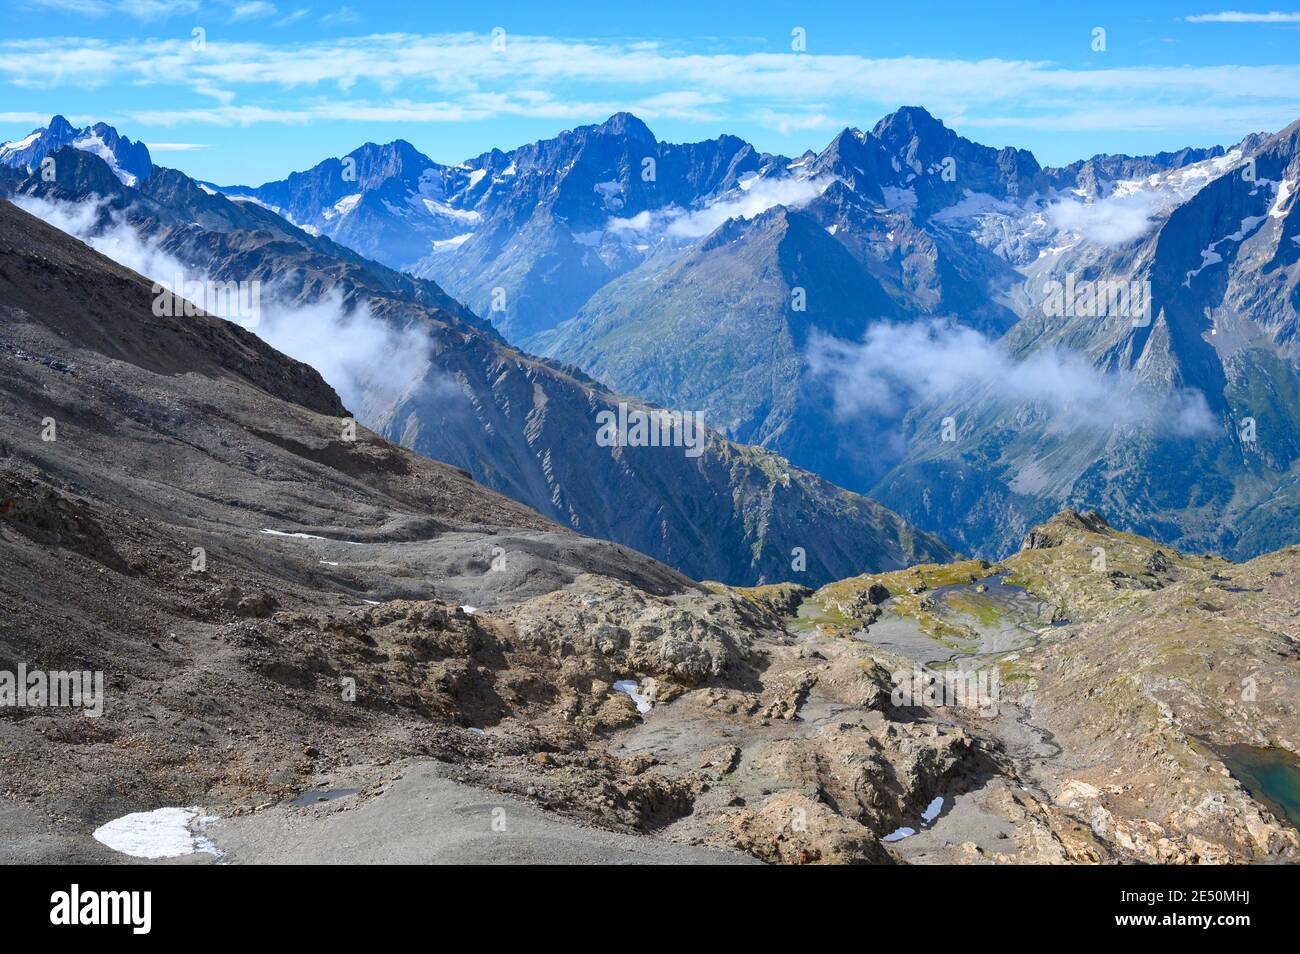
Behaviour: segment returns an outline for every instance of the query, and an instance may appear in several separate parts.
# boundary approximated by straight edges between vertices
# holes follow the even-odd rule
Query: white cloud
[[[306,17],[311,11],[307,8],[297,8],[286,15],[277,21],[273,26],[280,27],[290,25]]]
[[[632,101],[601,101],[565,100],[535,91],[518,91],[510,94],[494,93],[468,94],[455,100],[419,101],[396,99],[380,102],[356,100],[313,101],[294,108],[228,104],[204,109],[156,109],[132,110],[128,115],[133,122],[168,128],[197,123],[226,127],[269,123],[300,124],[322,119],[361,122],[467,122],[501,116],[516,116],[573,121],[600,119],[621,111],[631,111],[643,119],[670,118],[717,119],[702,108],[705,97],[663,94]]]
[[[1277,12],[1256,13],[1250,12],[1227,11],[1219,13],[1194,15],[1183,18],[1190,23],[1300,23],[1300,12],[1289,13]]]
[[[776,129],[783,135],[802,130],[838,130],[853,125],[849,120],[835,118],[821,111],[817,111],[818,107],[810,107],[809,111],[796,112],[775,110],[768,108],[762,108],[753,113],[753,118],[767,127]]]
[[[272,288],[257,325],[249,328],[274,348],[315,368],[363,423],[370,425],[424,376],[430,364],[431,348],[430,338],[418,327],[399,329],[372,315],[365,302],[350,307],[336,290],[313,304],[291,305],[278,301]]]
[[[829,380],[837,413],[845,419],[872,415],[894,417],[919,404],[949,397],[962,401],[974,400],[1006,410],[1029,404],[1047,416],[1055,430],[1141,427],[1185,436],[1211,431],[1215,424],[1200,391],[1183,389],[1163,393],[1148,390],[1132,373],[1099,370],[1075,353],[1051,350],[1039,351],[1019,360],[973,329],[936,321],[903,324],[879,323],[869,328],[862,342],[849,342],[817,334],[810,343],[808,362],[814,374]]]
[[[338,24],[348,24],[355,23],[360,21],[360,15],[350,7],[344,6],[334,12],[320,17],[320,23],[325,25]]]
[[[335,292],[311,304],[292,303],[277,294],[274,287],[259,287],[258,308],[239,310],[240,301],[220,296],[194,303],[214,313],[243,325],[278,350],[315,368],[364,424],[375,420],[390,404],[423,378],[431,360],[431,340],[418,326],[400,329],[372,315],[365,302],[348,304]],[[19,207],[82,241],[119,264],[169,288],[182,284],[210,282],[209,275],[187,266],[129,225],[118,212],[107,213],[102,199],[75,203],[20,196],[13,199]]]
[[[1201,110],[1221,125],[1243,108],[1270,119],[1256,128],[1276,128],[1300,99],[1300,65],[1147,66],[1070,68],[1043,61],[766,53],[695,53],[665,43],[573,39],[509,34],[505,51],[493,50],[488,33],[392,33],[310,40],[285,37],[279,42],[224,40],[195,56],[186,37],[121,42],[71,37],[0,41],[0,78],[29,89],[128,83],[202,91],[232,104],[231,90],[263,97],[245,106],[291,122],[334,105],[321,98],[332,91],[364,88],[372,111],[353,111],[354,118],[365,119],[399,103],[435,106],[433,120],[457,118],[459,104],[478,98],[462,110],[471,117],[514,114],[530,93],[541,95],[550,113],[577,112],[585,91],[600,90],[599,104],[626,108],[640,101],[666,115],[746,115],[786,131],[837,126],[841,116],[875,115],[904,103],[922,102],[960,124],[1143,130],[1200,128]],[[156,111],[199,122],[211,121],[202,110],[169,109],[164,100]],[[310,90],[314,101],[288,96]],[[103,2],[99,0],[49,0],[53,2]]]
[[[241,21],[264,18],[275,15],[278,11],[274,5],[263,0],[242,0],[231,5],[230,21]]]
[[[51,9],[92,17],[100,17],[116,14],[121,14],[145,20],[194,13],[199,9],[198,0],[35,0],[37,5]]]
[[[27,111],[15,111],[13,112],[0,112],[0,122],[28,124],[35,126],[44,126],[51,117],[48,113]],[[82,117],[65,116],[75,125],[85,125],[95,121],[95,120]]]
[[[1055,228],[1076,233],[1089,242],[1110,246],[1125,244],[1145,235],[1154,226],[1154,217],[1166,207],[1166,201],[1162,195],[1149,191],[1140,191],[1124,195],[1115,195],[1088,202],[1061,200],[1050,205],[1047,210],[1048,219]]]
[[[750,219],[771,208],[780,205],[790,208],[802,207],[824,191],[834,178],[805,179],[786,177],[755,179],[748,189],[732,192],[695,211],[673,206],[663,209],[643,212],[629,218],[611,218],[606,227],[613,232],[632,232],[648,234],[665,234],[673,238],[691,240],[709,234],[729,219],[736,218]]]
[[[12,198],[14,204],[58,229],[72,235],[119,264],[151,279],[168,278],[186,270],[180,261],[143,239],[117,215],[107,214],[103,199],[73,203],[20,195]]]
[[[1196,128],[1213,135],[1226,134],[1239,137],[1246,133],[1276,130],[1292,122],[1300,113],[1300,95],[1272,102],[1253,103],[1238,102],[1233,105],[1214,106],[1207,103],[1188,105],[1172,103],[1156,106],[1133,105],[1109,107],[1095,105],[1079,109],[1064,108],[1052,113],[1033,113],[1021,115],[964,116],[958,124],[964,127],[1027,129],[1063,132],[1113,132],[1117,130],[1140,132],[1158,132],[1162,130]]]
[[[200,150],[209,148],[209,144],[197,143],[167,142],[152,142],[145,145],[153,153],[176,152],[186,152]]]

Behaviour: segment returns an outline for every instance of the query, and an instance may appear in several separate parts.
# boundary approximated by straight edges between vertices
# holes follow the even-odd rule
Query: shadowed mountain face
[[[581,374],[508,347],[490,327],[453,302],[434,283],[400,274],[298,229],[258,204],[213,195],[174,170],[156,170],[137,190],[122,186],[94,156],[67,149],[55,155],[60,174],[53,183],[32,175],[16,188],[19,202],[67,202],[95,212],[96,227],[112,229],[119,221],[171,264],[216,281],[259,282],[264,292],[258,332],[284,347],[312,349],[337,337],[342,344],[321,354],[328,363],[354,343],[370,348],[365,368],[340,362],[353,408],[363,422],[425,455],[463,468],[480,481],[578,531],[634,546],[696,577],[746,583],[792,577],[823,581],[854,569],[897,566],[951,552],[936,537],[916,533],[875,502],[840,489],[768,452],[733,444],[708,431],[697,455],[680,446],[603,446],[596,441],[601,412],[644,407],[603,388]],[[381,347],[355,339],[358,326],[381,336]]]

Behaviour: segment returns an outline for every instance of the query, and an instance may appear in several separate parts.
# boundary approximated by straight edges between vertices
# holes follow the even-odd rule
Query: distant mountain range
[[[660,405],[701,411],[723,439],[764,448],[833,483],[881,501],[915,525],[968,552],[993,557],[1012,551],[1029,527],[1065,506],[1102,508],[1116,524],[1173,545],[1247,557],[1300,538],[1300,387],[1297,383],[1298,125],[1237,143],[1144,156],[1099,155],[1059,168],[1044,167],[1025,149],[987,147],[960,136],[920,107],[904,107],[867,130],[844,129],[820,152],[790,158],[765,154],[731,135],[695,144],[664,144],[629,113],[506,152],[494,150],[452,167],[433,162],[405,141],[370,145],[265,186],[201,186],[300,225],[297,242],[332,240],[363,256],[440,289],[517,346],[559,360],[534,365]],[[534,506],[543,498],[578,528],[607,535],[609,517],[575,516],[553,494],[554,458],[531,478],[514,462],[490,480]],[[466,458],[465,444],[437,447],[425,413],[414,418],[438,459]],[[508,346],[473,323],[495,354]],[[489,374],[471,392],[500,393]],[[387,427],[413,426],[395,409]]]
[[[896,567],[953,554],[939,538],[919,532],[875,502],[799,469],[770,451],[736,444],[706,430],[701,454],[689,457],[681,447],[602,446],[595,440],[602,410],[647,409],[641,401],[612,393],[576,370],[520,352],[433,282],[393,271],[323,237],[299,228],[255,200],[226,196],[171,169],[154,167],[132,187],[97,153],[68,145],[49,153],[56,171],[51,180],[17,163],[2,180],[15,203],[50,214],[69,207],[94,216],[85,233],[92,238],[125,226],[147,246],[148,265],[165,272],[173,265],[205,280],[260,282],[264,297],[263,335],[278,321],[281,336],[348,335],[362,318],[384,325],[419,361],[396,368],[403,355],[383,353],[394,365],[374,368],[353,410],[363,422],[427,456],[462,468],[479,481],[583,533],[622,543],[663,560],[695,578],[746,584],[786,578],[819,582],[868,568]],[[321,310],[339,318],[322,328]],[[170,282],[171,274],[149,276]]]

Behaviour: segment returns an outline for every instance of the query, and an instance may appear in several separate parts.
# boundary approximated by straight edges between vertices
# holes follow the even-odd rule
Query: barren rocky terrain
[[[0,861],[133,861],[91,838],[106,820],[163,806],[195,806],[217,851],[181,857],[181,863],[308,861],[600,861],[827,863],[1093,863],[1294,861],[1300,840],[1284,813],[1249,793],[1216,753],[1233,745],[1298,751],[1300,547],[1240,563],[1181,553],[1111,529],[1099,514],[1066,511],[1041,526],[1002,564],[966,561],[853,578],[814,591],[787,583],[746,589],[693,580],[619,545],[580,536],[442,466],[358,428],[320,376],[219,318],[155,318],[148,282],[0,201],[0,667],[102,670],[108,699],[100,720],[66,709],[0,709]],[[899,673],[996,671],[1000,696],[992,707],[940,705],[895,692]]]

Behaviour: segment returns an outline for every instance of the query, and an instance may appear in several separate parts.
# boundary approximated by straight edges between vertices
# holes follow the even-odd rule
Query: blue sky
[[[0,44],[0,140],[18,139],[59,111],[78,124],[101,119],[154,148],[155,160],[216,182],[255,184],[345,153],[363,142],[405,138],[436,160],[454,163],[493,147],[509,148],[628,109],[642,117],[662,140],[694,141],[729,132],[787,156],[821,147],[844,125],[867,127],[900,104],[921,105],[977,142],[1028,147],[1046,164],[1060,164],[1100,152],[1136,153],[1235,141],[1248,132],[1278,129],[1300,117],[1300,7],[1237,2],[937,3],[710,3],[655,0],[650,3],[315,3],[285,0],[3,0],[6,29]],[[805,50],[792,50],[794,30],[804,30]],[[1092,49],[1097,27],[1105,29],[1105,50]]]

